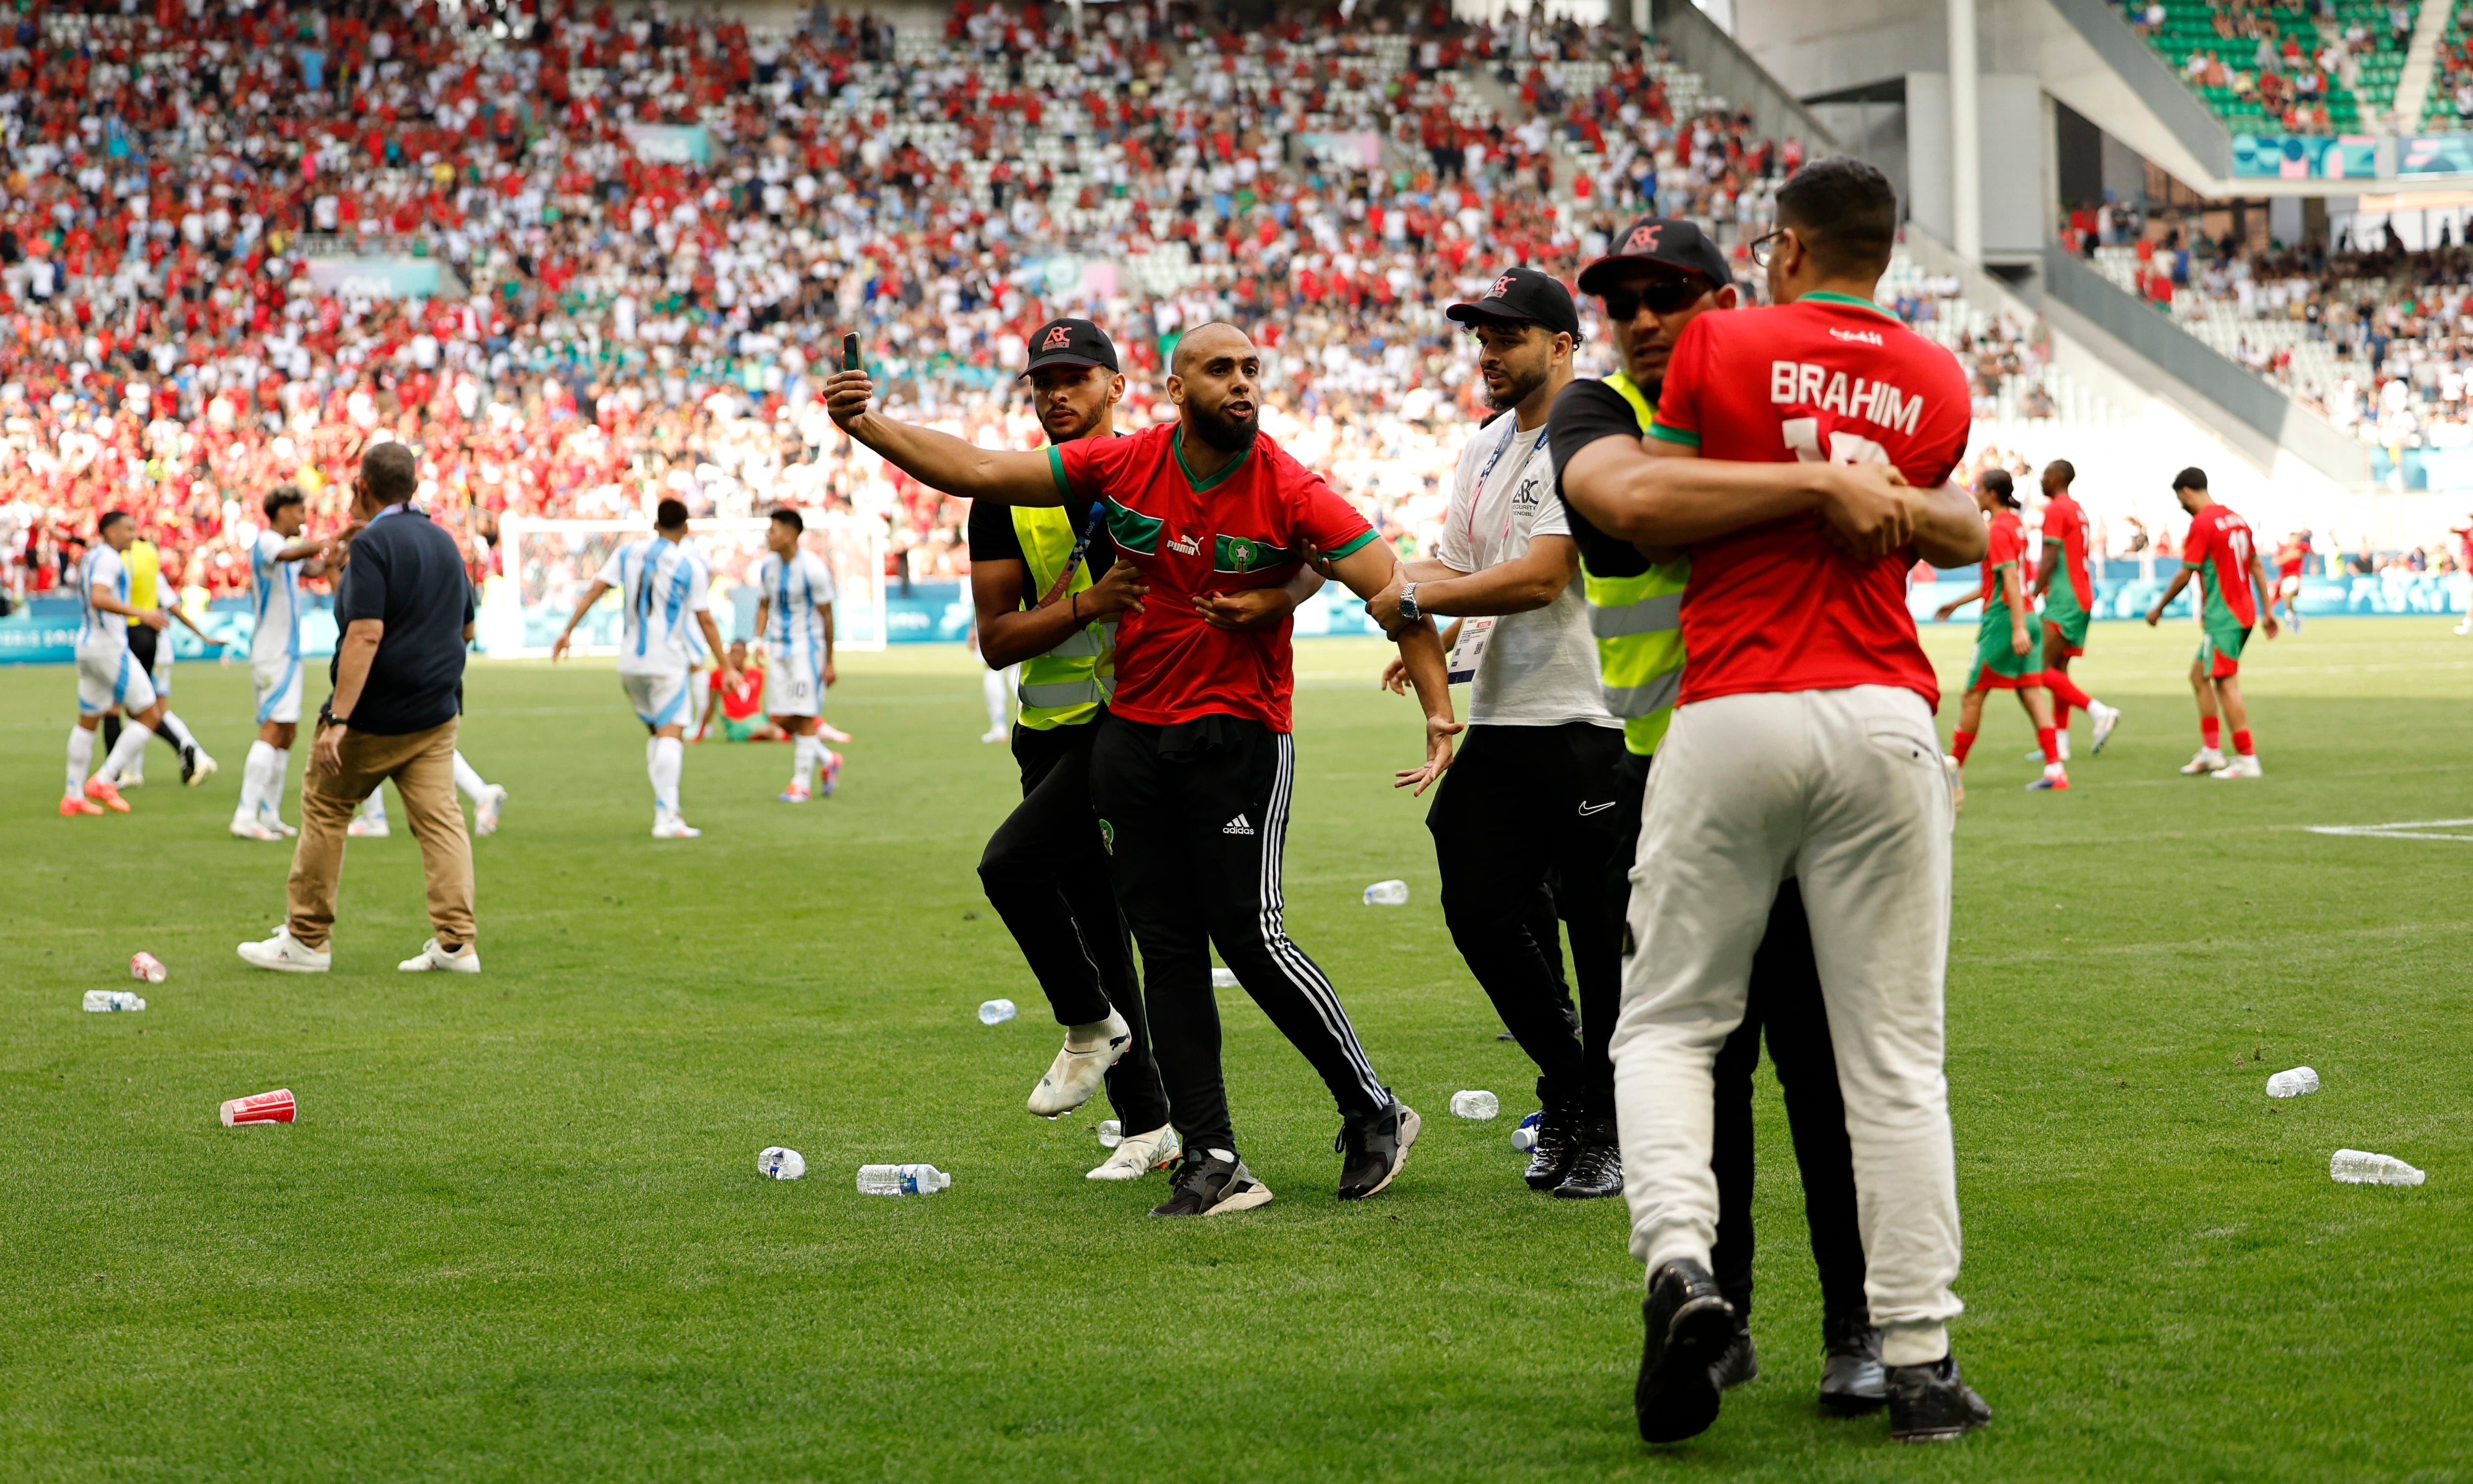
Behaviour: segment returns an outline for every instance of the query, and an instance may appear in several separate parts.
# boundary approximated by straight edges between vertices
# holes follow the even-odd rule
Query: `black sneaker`
[[[1694,1261],[1680,1259],[1662,1265],[1652,1277],[1644,1307],[1645,1346],[1635,1396],[1635,1410],[1642,1438],[1654,1444],[1678,1441],[1707,1430],[1719,1411],[1719,1391],[1715,1369],[1737,1331],[1737,1314],[1704,1266]]]
[[[1416,1112],[1395,1098],[1386,1108],[1376,1113],[1347,1115],[1333,1147],[1344,1157],[1337,1196],[1344,1201],[1367,1198],[1387,1186],[1401,1168],[1422,1126]]]
[[[1524,1177],[1530,1189],[1551,1190],[1564,1181],[1580,1147],[1583,1122],[1577,1111],[1549,1107],[1544,1110],[1536,1127],[1536,1142]]]
[[[1824,1368],[1819,1389],[1819,1400],[1825,1408],[1839,1415],[1852,1416],[1876,1410],[1887,1402],[1885,1373],[1881,1357],[1881,1334],[1865,1317],[1824,1318]]]
[[[179,748],[179,755],[180,776],[184,786],[192,783],[197,768],[197,749],[193,746]]]
[[[1622,1190],[1622,1164],[1615,1120],[1603,1118],[1585,1128],[1564,1181],[1553,1188],[1553,1196],[1563,1199],[1593,1199],[1620,1195]]]
[[[1171,1199],[1150,1210],[1152,1216],[1208,1216],[1249,1209],[1270,1202],[1272,1194],[1231,1151],[1215,1149],[1202,1152],[1188,1152],[1177,1164]]]
[[[1885,1388],[1890,1416],[1890,1434],[1894,1441],[1909,1443],[1948,1442],[1989,1423],[1991,1412],[1983,1400],[1962,1381],[1953,1356],[1944,1356],[1938,1361],[1924,1365],[1886,1367]]]
[[[1733,1337],[1713,1368],[1713,1379],[1720,1391],[1730,1389],[1757,1378],[1759,1374],[1755,1346],[1747,1324],[1738,1317]]]

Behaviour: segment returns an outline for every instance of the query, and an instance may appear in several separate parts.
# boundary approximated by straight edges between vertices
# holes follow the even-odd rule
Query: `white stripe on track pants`
[[[1952,805],[1932,714],[1920,696],[1901,688],[1866,685],[1847,689],[1730,695],[1679,707],[1650,773],[1629,911],[1636,951],[1627,961],[1612,1053],[1634,1252],[1651,1270],[1677,1257],[1707,1263],[1718,1215],[1711,1164],[1714,1058],[1744,1012],[1749,970],[1780,880],[1799,877],[1842,1084],[1867,1264],[1866,1294],[1889,1364],[1929,1363],[1947,1352],[1945,1323],[1963,1307],[1950,1289],[1959,1266],[1960,1239],[1944,1065],[1944,987],[1950,907]]]

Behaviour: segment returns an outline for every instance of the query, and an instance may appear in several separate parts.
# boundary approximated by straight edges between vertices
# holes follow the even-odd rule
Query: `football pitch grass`
[[[640,733],[606,663],[474,665],[464,751],[513,796],[499,835],[476,843],[483,975],[397,974],[426,932],[410,835],[351,844],[331,976],[250,971],[232,949],[278,921],[290,850],[225,834],[250,731],[246,669],[183,663],[175,700],[226,771],[189,792],[158,745],[130,817],[55,818],[74,682],[66,668],[0,669],[0,777],[12,908],[0,946],[1,1475],[33,1480],[757,1479],[2473,1479],[2473,1044],[2465,1035],[2466,843],[2306,829],[2473,817],[2473,647],[2439,619],[2317,619],[2301,639],[2253,643],[2246,677],[2268,778],[2245,785],[2177,777],[2197,730],[2183,676],[2196,631],[2099,624],[2080,678],[2128,717],[2064,796],[2027,795],[2026,722],[1994,697],[1957,831],[1949,1065],[1966,1246],[1956,1352],[1996,1414],[1989,1430],[1941,1449],[1894,1448],[1883,1423],[1817,1413],[1817,1297],[1776,1084],[1761,1073],[1757,1332],[1764,1371],[1700,1440],[1647,1449],[1630,1419],[1642,1292],[1621,1202],[1558,1203],[1525,1190],[1508,1138],[1533,1078],[1449,944],[1421,805],[1386,786],[1417,749],[1411,705],[1372,690],[1378,645],[1304,642],[1287,922],[1339,987],[1380,1070],[1427,1120],[1402,1178],[1374,1201],[1338,1204],[1327,1092],[1239,991],[1221,993],[1236,1129],[1275,1203],[1226,1220],[1149,1221],[1165,1183],[1089,1184],[1101,1104],[1050,1124],[1022,1111],[1057,1032],[972,868],[1017,788],[958,648],[847,656],[828,711],[854,733],[839,798],[782,807],[783,747],[690,748],[683,801],[703,840],[651,841]],[[2415,1190],[2335,1185],[2326,1163],[2340,1145],[2390,1152],[2431,1172]],[[872,1161],[930,1161],[957,1178],[930,1198],[860,1197],[852,1172]],[[143,1015],[82,1015],[82,990],[123,987],[137,948],[171,967]],[[217,1102],[281,1086],[300,1095],[296,1126],[223,1130]],[[2306,1062],[2325,1078],[2316,1096],[2269,1101],[2266,1074]],[[1927,631],[1945,681],[1962,676],[1969,626]],[[759,1147],[803,1150],[804,1183],[759,1179]],[[1491,1123],[1450,1116],[1458,1088],[1502,1095]],[[1366,882],[1406,878],[1407,908],[1360,906]],[[1023,1014],[990,1029],[972,1012],[999,994]]]

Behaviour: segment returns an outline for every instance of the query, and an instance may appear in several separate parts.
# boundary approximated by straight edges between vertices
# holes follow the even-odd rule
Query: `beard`
[[[1227,453],[1242,452],[1255,442],[1259,431],[1259,411],[1240,419],[1215,410],[1205,410],[1197,406],[1188,408],[1196,435],[1216,450]]]
[[[1486,401],[1496,412],[1506,412],[1515,408],[1545,384],[1546,377],[1543,371],[1527,377],[1506,370],[1505,373],[1509,383],[1503,392],[1497,394],[1489,386],[1486,393]]]

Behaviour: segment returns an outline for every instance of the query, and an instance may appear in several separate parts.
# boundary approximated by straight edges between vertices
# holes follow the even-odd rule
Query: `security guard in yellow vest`
[[[1719,1189],[1719,1224],[1711,1268],[1739,1317],[1749,1313],[1753,1249],[1751,1086],[1764,1028],[1786,1099],[1823,1296],[1824,1368],[1819,1399],[1833,1410],[1855,1413],[1886,1404],[1885,1378],[1863,1288],[1864,1270],[1843,1103],[1800,894],[1790,880],[1777,894],[1767,935],[1755,955],[1747,1014],[1717,1058],[1713,1168]],[[1621,366],[1602,381],[1577,380],[1557,398],[1549,422],[1558,494],[1575,457],[1599,439],[1640,438],[1648,428],[1669,356],[1686,325],[1701,312],[1734,309],[1739,297],[1724,254],[1690,220],[1648,217],[1630,224],[1610,252],[1583,268],[1578,286],[1600,300]],[[1687,553],[1645,553],[1596,527],[1565,498],[1570,526],[1580,552],[1604,700],[1625,727],[1621,848],[1609,865],[1624,900],[1633,871],[1654,871],[1658,862],[1635,860],[1644,795],[1655,753],[1671,718],[1686,659],[1680,614],[1691,563]],[[1748,1326],[1744,1323],[1716,1368],[1721,1385],[1738,1384],[1757,1372]]]
[[[1151,1049],[1129,934],[1115,897],[1089,786],[1091,747],[1113,691],[1115,635],[1119,614],[1140,606],[1147,590],[1087,509],[1017,507],[979,501],[968,516],[971,575],[981,658],[995,671],[1020,664],[1020,713],[1011,736],[1024,797],[987,845],[978,870],[988,898],[1016,939],[1066,1033],[1065,1044],[1028,1100],[1032,1112],[1052,1117],[1082,1104],[1104,1083],[1125,1137],[1090,1179],[1132,1180],[1171,1161],[1180,1148]],[[1061,318],[1033,332],[1025,372],[1041,425],[1052,443],[1116,436],[1113,414],[1126,388],[1113,342],[1091,321]],[[1308,568],[1289,586],[1230,594],[1208,621],[1236,629],[1276,625],[1322,582]]]
[[[132,615],[129,620],[128,647],[132,660],[146,669],[158,698],[166,704],[156,732],[179,756],[182,780],[192,786],[203,784],[217,770],[213,759],[204,753],[180,718],[170,708],[174,657],[171,636]],[[187,628],[210,648],[222,648],[223,641],[208,636],[176,603],[160,601],[161,559],[157,546],[146,536],[134,539],[123,558],[130,577],[130,605],[145,611],[158,607],[174,620]],[[142,754],[122,769],[118,781],[122,789],[143,786]],[[104,717],[102,741],[107,752],[117,745],[121,730],[118,712]]]

